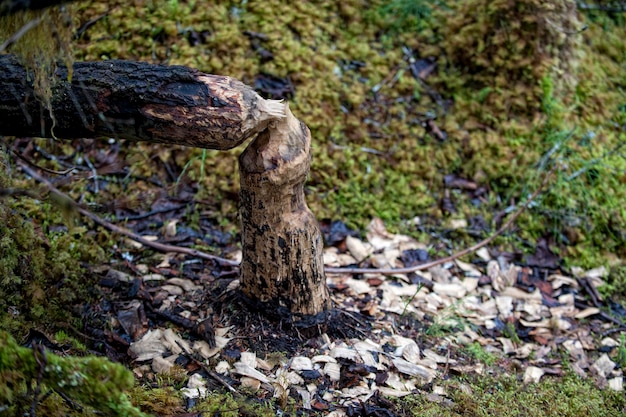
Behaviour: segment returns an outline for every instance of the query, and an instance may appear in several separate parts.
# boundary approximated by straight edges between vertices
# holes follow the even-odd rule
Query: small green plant
[[[622,369],[626,369],[626,334],[622,333],[620,336],[620,343],[617,349],[617,352],[616,361],[620,366]]]
[[[507,338],[510,339],[513,343],[518,344],[521,342],[516,330],[515,325],[508,321],[502,331],[503,335]]]
[[[428,2],[424,0],[392,0],[379,7],[378,12],[382,17],[388,19],[390,29],[397,31],[414,31],[419,29],[424,26],[424,22],[428,20],[431,16],[432,10]]]
[[[492,353],[487,352],[478,342],[475,342],[466,346],[464,349],[467,353],[477,360],[489,366],[493,365],[496,361],[497,357]]]

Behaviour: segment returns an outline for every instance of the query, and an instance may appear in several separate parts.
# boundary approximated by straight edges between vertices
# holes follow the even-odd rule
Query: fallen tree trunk
[[[270,308],[282,318],[288,312],[290,321],[307,334],[321,332],[331,306],[325,279],[322,255],[323,244],[317,221],[305,203],[303,187],[310,168],[311,135],[306,125],[294,117],[285,104],[261,98],[250,88],[232,78],[205,74],[185,67],[171,67],[124,61],[113,61],[75,64],[71,81],[67,80],[67,69],[56,70],[50,101],[51,112],[45,108],[45,102],[35,94],[26,70],[11,56],[0,56],[0,135],[53,137],[64,139],[83,137],[108,137],[219,149],[229,149],[242,143],[249,138],[256,137],[240,157],[242,242],[241,289],[244,295],[265,309]]]
[[[86,138],[113,138],[164,143],[223,150],[234,148],[267,127],[270,121],[283,117],[283,106],[280,102],[262,99],[254,90],[237,80],[230,77],[204,74],[196,70],[180,66],[167,66],[127,61],[81,62],[74,65],[70,82],[67,69],[60,65],[54,75],[49,103],[36,96],[32,83],[33,76],[11,55],[0,55],[0,135],[27,137],[53,137],[61,139]]]

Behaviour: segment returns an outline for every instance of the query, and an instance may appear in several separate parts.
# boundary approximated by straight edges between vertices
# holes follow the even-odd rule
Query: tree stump
[[[286,105],[286,117],[271,123],[246,149],[239,157],[241,189],[240,194],[240,212],[242,227],[243,260],[241,266],[241,289],[243,294],[260,302],[269,309],[290,311],[295,327],[311,329],[325,321],[325,314],[331,307],[323,266],[323,244],[318,223],[306,204],[304,196],[304,183],[309,172],[311,159],[311,135],[306,125],[294,117]]]

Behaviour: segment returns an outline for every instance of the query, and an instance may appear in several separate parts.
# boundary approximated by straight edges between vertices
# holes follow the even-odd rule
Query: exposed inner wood
[[[257,300],[286,308],[299,315],[316,315],[330,308],[330,301],[323,268],[323,244],[318,223],[305,203],[303,186],[309,171],[311,156],[310,152],[311,138],[309,129],[286,109],[287,117],[273,123],[256,138],[240,156],[241,190],[240,212],[242,225],[243,258],[241,266],[241,287],[244,294]]]

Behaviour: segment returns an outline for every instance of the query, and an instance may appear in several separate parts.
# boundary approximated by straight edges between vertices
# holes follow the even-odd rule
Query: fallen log
[[[26,137],[53,137],[61,139],[88,138],[107,138],[126,139],[224,150],[236,147],[268,126],[271,121],[284,117],[283,104],[279,101],[263,99],[251,88],[231,77],[205,74],[187,67],[158,65],[128,61],[79,62],[74,65],[70,81],[66,67],[60,65],[53,76],[51,95],[47,100],[37,96],[31,82],[33,75],[23,67],[13,55],[0,55],[0,135]]]

